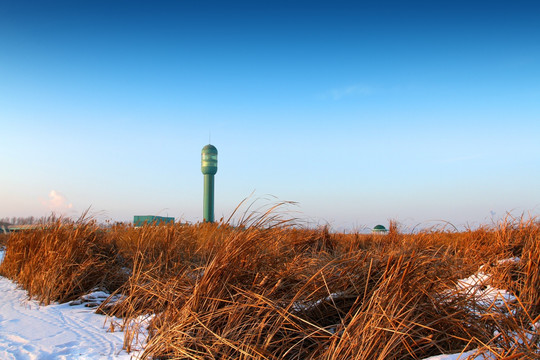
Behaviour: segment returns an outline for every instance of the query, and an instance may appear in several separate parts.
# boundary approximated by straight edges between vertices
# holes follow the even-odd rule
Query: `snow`
[[[122,349],[123,343],[123,332],[107,332],[114,320],[94,313],[93,309],[83,305],[55,304],[47,306],[41,306],[38,302],[28,299],[26,291],[20,289],[10,280],[0,276],[0,360],[92,360],[101,359],[124,360],[131,359],[133,354],[128,354]],[[0,262],[4,252],[0,251]]]
[[[501,308],[510,303],[516,300],[515,296],[508,291],[495,288],[488,284],[488,283],[492,276],[481,271],[480,271],[467,278],[459,280],[457,284],[457,289],[459,292],[468,294],[474,296],[476,304],[483,308],[487,308],[492,305],[496,307]]]
[[[423,360],[464,360],[471,356],[475,354],[476,350],[474,350],[467,352],[458,354],[442,355],[433,356],[425,359]],[[479,360],[480,358],[481,357],[477,357],[469,360],[474,360],[478,359]],[[484,357],[483,357],[480,359],[484,359]]]
[[[311,309],[326,301],[333,301],[344,295],[345,294],[341,292],[339,293],[332,293],[328,296],[322,299],[317,300],[313,302],[308,303],[296,302],[292,305],[292,309],[299,312],[302,311],[306,311]]]

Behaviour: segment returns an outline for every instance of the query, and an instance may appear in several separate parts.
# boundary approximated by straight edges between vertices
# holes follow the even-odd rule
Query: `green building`
[[[156,225],[167,224],[172,223],[173,225],[175,221],[174,217],[169,217],[155,216],[148,215],[144,216],[134,216],[134,225],[137,226],[141,226],[147,224]]]

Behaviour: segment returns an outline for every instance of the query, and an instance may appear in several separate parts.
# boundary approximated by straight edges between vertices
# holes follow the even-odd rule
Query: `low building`
[[[34,230],[44,229],[48,226],[45,224],[22,224],[20,225],[10,225],[9,228],[9,232],[29,231]]]
[[[158,216],[146,215],[144,216],[134,216],[134,225],[137,226],[141,226],[146,224],[155,225],[167,224],[171,223],[174,224],[176,218],[172,217],[166,217]]]

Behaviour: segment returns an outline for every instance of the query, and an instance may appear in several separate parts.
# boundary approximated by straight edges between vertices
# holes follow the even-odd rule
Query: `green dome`
[[[213,153],[217,154],[217,148],[214,146],[210,144],[209,144],[205,146],[204,146],[202,150],[203,153]]]
[[[382,225],[376,225],[373,229],[373,230],[378,231],[386,231],[387,229]]]

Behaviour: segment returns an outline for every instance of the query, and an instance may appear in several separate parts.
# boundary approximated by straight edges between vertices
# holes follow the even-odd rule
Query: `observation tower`
[[[217,172],[217,162],[218,152],[216,147],[210,144],[204,146],[201,152],[201,170],[204,176],[204,186],[203,209],[203,216],[204,222],[214,222],[214,176]]]

